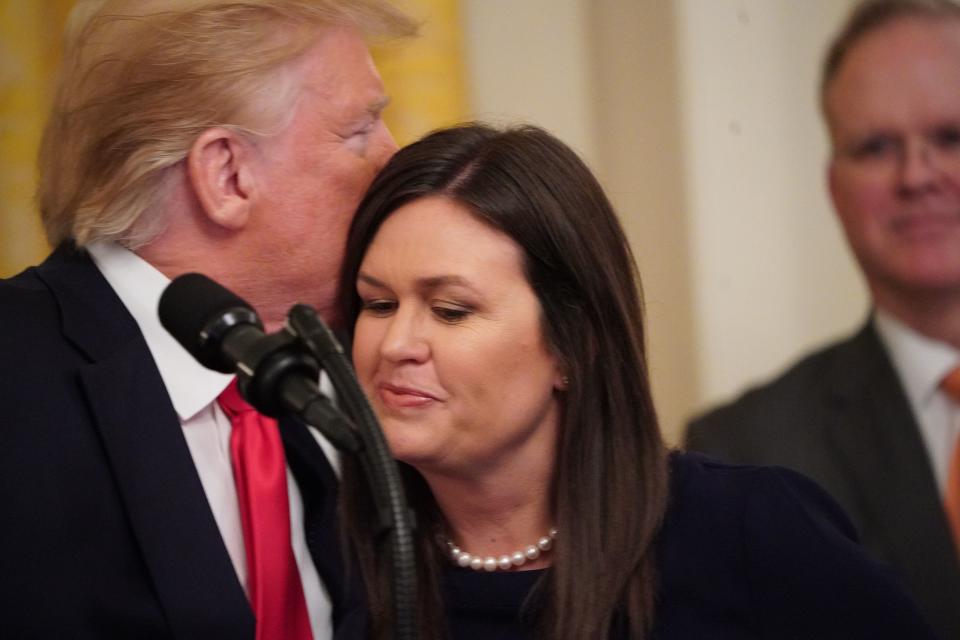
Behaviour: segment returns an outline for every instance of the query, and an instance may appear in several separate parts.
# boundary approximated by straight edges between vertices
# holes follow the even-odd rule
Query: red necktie
[[[291,544],[289,507],[287,494],[285,457],[276,421],[258,413],[240,396],[235,379],[219,396],[218,402],[232,423],[230,448],[246,552],[249,581],[249,595],[256,619],[256,640],[311,640],[312,636],[304,595]]]
[[[960,559],[960,438],[958,438],[954,448],[949,469],[945,502],[945,510],[951,527],[958,555]],[[954,402],[960,405],[960,367],[956,367],[941,381],[941,387]]]

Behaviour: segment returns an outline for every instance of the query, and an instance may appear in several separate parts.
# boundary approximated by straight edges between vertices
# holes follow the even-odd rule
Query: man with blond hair
[[[952,0],[871,0],[859,3],[827,54],[822,79],[822,105],[832,145],[828,184],[835,209],[866,280],[874,307],[864,327],[854,336],[807,357],[776,380],[691,423],[688,445],[736,462],[784,465],[808,474],[834,495],[853,519],[867,548],[892,566],[942,639],[960,638],[960,5]]]
[[[54,251],[44,263],[0,283],[0,346],[5,372],[0,391],[0,503],[3,507],[0,568],[1,636],[12,638],[307,638],[354,637],[360,614],[342,568],[334,528],[336,477],[322,438],[303,425],[280,422],[279,469],[282,514],[279,538],[258,538],[245,497],[238,495],[234,408],[222,403],[232,378],[203,369],[160,328],[155,314],[160,293],[170,279],[187,272],[203,272],[245,298],[258,310],[268,330],[277,329],[292,303],[307,302],[336,324],[333,302],[347,226],[368,184],[396,147],[380,116],[388,99],[367,50],[367,38],[412,35],[414,23],[383,0],[89,0],[78,2],[68,25],[62,72],[41,151],[38,198],[44,225]],[[275,427],[262,437],[279,440]]]

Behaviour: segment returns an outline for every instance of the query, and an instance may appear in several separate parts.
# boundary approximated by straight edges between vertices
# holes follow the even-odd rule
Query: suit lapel
[[[253,638],[254,619],[222,541],[174,411],[152,358],[137,326],[91,261],[75,252],[60,250],[40,268],[40,275],[60,304],[64,333],[91,361],[79,374],[133,530],[158,597],[177,638]]]
[[[331,598],[334,628],[340,628],[352,616],[356,615],[360,604],[360,585],[349,580],[342,560],[341,545],[337,528],[337,500],[338,482],[335,474],[323,451],[305,426],[295,420],[281,420],[280,431],[288,463],[300,489],[303,501],[307,544],[314,562]]]
[[[948,573],[943,568],[955,566],[956,561],[927,452],[911,409],[896,373],[872,325],[868,324],[839,354],[826,386],[829,390],[824,399],[827,416],[826,438],[834,445],[841,467],[847,474],[859,497],[865,517],[873,522],[882,539],[864,541],[885,551],[900,567],[910,567],[916,575],[906,577],[912,584],[920,581],[935,589],[949,586],[929,584]],[[960,573],[954,572],[954,584]]]

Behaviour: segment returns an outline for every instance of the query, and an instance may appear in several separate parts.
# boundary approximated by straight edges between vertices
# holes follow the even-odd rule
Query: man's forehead
[[[960,59],[960,20],[935,21],[931,19],[905,18],[877,28],[863,35],[861,39],[852,45],[837,71],[831,85],[852,75],[865,78],[889,76],[897,70],[922,71],[933,63],[954,64]]]
[[[384,94],[381,86],[380,90],[367,92],[348,92],[336,94],[326,94],[325,98],[330,118],[336,123],[347,125],[352,125],[371,118],[376,118],[389,103],[390,98]]]
[[[303,98],[328,104],[331,110],[340,113],[349,112],[352,117],[381,111],[389,101],[382,82],[366,47],[359,35],[348,32],[345,37],[339,37],[333,43],[320,41],[308,54],[300,70],[302,77],[301,93]],[[333,40],[332,34],[324,37]]]
[[[828,119],[831,120],[841,112],[882,110],[889,106],[887,98],[910,98],[903,93],[910,93],[919,100],[925,97],[933,101],[951,98],[951,87],[960,98],[960,21],[936,22],[929,20],[910,19],[882,27],[867,35],[853,46],[825,91],[825,103]]]

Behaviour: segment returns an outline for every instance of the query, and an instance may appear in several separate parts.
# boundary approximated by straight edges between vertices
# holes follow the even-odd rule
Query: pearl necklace
[[[536,544],[529,545],[512,553],[499,556],[488,556],[484,557],[466,552],[459,548],[452,540],[445,536],[441,536],[441,542],[447,546],[451,560],[462,568],[468,567],[476,571],[482,571],[492,572],[499,569],[504,571],[521,566],[528,561],[536,560],[541,554],[549,551],[552,547],[558,532],[556,528],[551,528],[546,536],[540,538]]]

